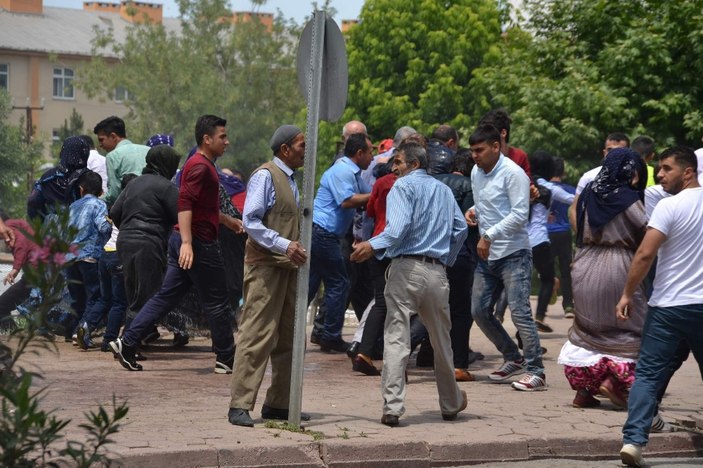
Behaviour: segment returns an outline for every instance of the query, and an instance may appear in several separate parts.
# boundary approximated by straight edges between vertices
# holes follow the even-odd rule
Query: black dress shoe
[[[321,351],[326,352],[330,352],[334,351],[335,352],[346,353],[350,346],[350,343],[347,342],[340,338],[341,339],[335,340],[329,340],[321,339],[320,342]]]
[[[289,413],[289,409],[280,409],[271,407],[267,405],[263,405],[261,415],[263,419],[276,420],[288,420]],[[309,414],[301,412],[301,421],[309,421],[311,418]]]
[[[388,414],[384,414],[381,419],[381,423],[385,425],[390,427],[394,427],[399,425],[399,417],[395,415]]]
[[[367,357],[360,353],[352,360],[353,366],[353,371],[362,373],[369,376],[377,376],[381,374],[379,370],[370,362],[369,362]]]
[[[321,340],[320,336],[319,335],[311,334],[310,341],[312,344],[316,344],[319,345]]]
[[[349,347],[346,352],[349,358],[353,359],[357,356],[360,343],[356,341],[353,341]]]
[[[254,422],[250,416],[248,410],[237,408],[230,408],[228,414],[228,419],[231,424],[240,426],[249,427],[254,427]]]

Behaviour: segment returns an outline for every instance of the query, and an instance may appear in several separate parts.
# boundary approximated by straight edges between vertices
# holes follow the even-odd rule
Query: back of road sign
[[[327,17],[325,21],[322,78],[320,95],[319,118],[326,121],[337,121],[342,115],[346,105],[348,89],[348,74],[346,50],[343,36],[336,22],[331,18]],[[297,70],[299,85],[307,103],[310,104],[310,90],[308,85],[311,71],[311,59],[312,47],[313,23],[311,19],[306,25],[300,39],[297,57]]]

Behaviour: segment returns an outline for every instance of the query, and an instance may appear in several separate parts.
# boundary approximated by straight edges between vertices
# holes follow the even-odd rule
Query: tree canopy
[[[33,173],[41,155],[41,143],[35,140],[28,142],[26,131],[26,123],[23,118],[17,126],[8,123],[11,106],[6,90],[0,88],[0,168],[0,207],[9,215],[15,217],[23,217],[26,211],[26,194],[28,193],[29,185],[33,180]]]
[[[120,86],[128,91],[129,99],[125,102],[130,111],[126,120],[128,136],[140,142],[155,133],[170,133],[175,135],[177,148],[184,153],[194,145],[194,125],[198,116],[206,113],[220,115],[228,120],[229,149],[221,162],[223,166],[231,164],[246,173],[270,156],[268,141],[276,127],[284,123],[290,123],[303,105],[302,97],[298,91],[295,70],[296,35],[291,34],[291,26],[278,16],[270,30],[256,20],[234,24],[222,18],[232,17],[225,0],[179,0],[180,16],[180,32],[169,32],[160,24],[136,24],[129,27],[126,39],[120,43],[109,31],[97,32],[94,41],[94,57],[89,66],[79,71],[78,85],[90,95],[109,96]],[[102,58],[106,55],[118,56],[117,62]]]
[[[688,143],[696,148],[703,130],[703,88],[700,78],[703,68],[703,60],[697,52],[703,40],[703,1],[625,0],[614,2],[603,0],[577,0],[543,1],[529,0],[525,28],[514,27],[507,30],[501,42],[496,60],[475,71],[475,93],[485,96],[487,107],[505,106],[511,113],[514,123],[513,140],[529,151],[542,148],[564,157],[577,165],[590,165],[599,159],[604,137],[612,131],[624,131],[632,137],[643,133],[653,137],[660,147],[675,143]]]

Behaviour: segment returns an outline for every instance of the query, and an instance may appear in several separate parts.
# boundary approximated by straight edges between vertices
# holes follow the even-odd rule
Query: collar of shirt
[[[129,140],[125,138],[126,139],[122,139],[116,146],[115,149],[120,148],[118,147],[131,144],[133,143]]]
[[[343,157],[339,159],[337,163],[342,163],[346,164],[351,167],[355,175],[358,175],[361,171],[361,170],[357,164],[348,157],[347,156],[343,156]]]
[[[482,172],[486,177],[490,177],[494,175],[503,164],[505,157],[501,151],[498,160],[492,170],[488,173],[485,172],[482,168],[478,167],[478,170]]]
[[[288,177],[292,177],[294,173],[294,170],[290,168],[279,158],[275,156],[274,156],[273,160],[274,164],[280,168]]]

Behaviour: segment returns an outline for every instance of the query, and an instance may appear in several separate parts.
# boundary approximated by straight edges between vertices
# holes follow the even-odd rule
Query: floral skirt
[[[573,390],[585,390],[593,395],[597,394],[601,385],[608,377],[612,377],[625,389],[629,389],[634,381],[636,364],[633,362],[616,362],[606,357],[602,357],[596,364],[584,367],[564,366],[564,373],[570,385]]]

